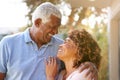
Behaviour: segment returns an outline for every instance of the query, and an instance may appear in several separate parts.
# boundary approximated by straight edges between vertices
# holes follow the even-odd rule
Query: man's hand
[[[86,76],[90,75],[90,80],[98,80],[98,71],[96,67],[93,63],[89,62],[84,62],[86,63],[82,63],[79,68],[80,72],[81,72],[86,69],[89,69],[85,76],[88,77]]]

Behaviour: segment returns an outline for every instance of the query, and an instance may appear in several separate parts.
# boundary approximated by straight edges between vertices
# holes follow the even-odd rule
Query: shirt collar
[[[24,38],[26,43],[32,42],[32,40],[30,36],[29,28],[27,28],[24,32]]]

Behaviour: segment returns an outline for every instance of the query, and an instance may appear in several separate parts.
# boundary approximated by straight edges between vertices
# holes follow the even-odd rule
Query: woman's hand
[[[55,78],[57,74],[58,71],[58,67],[57,62],[55,57],[50,57],[45,61],[46,69],[46,74],[47,80],[55,80]]]

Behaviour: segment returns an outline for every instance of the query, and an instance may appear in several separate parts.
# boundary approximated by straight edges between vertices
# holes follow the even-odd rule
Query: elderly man
[[[62,42],[63,44],[63,40],[60,39],[53,36],[54,35],[58,33],[58,29],[61,23],[61,14],[59,10],[53,4],[49,2],[46,2],[37,7],[33,14],[32,19],[32,23],[33,23],[32,27],[28,29],[21,33],[11,35],[3,38],[0,43],[0,80],[46,80],[45,67],[44,60],[50,56],[56,56],[58,48],[58,47]],[[86,64],[89,65],[90,69],[96,72],[96,71],[91,63]],[[86,68],[88,67],[84,67],[82,68]],[[94,76],[94,73],[93,74]]]

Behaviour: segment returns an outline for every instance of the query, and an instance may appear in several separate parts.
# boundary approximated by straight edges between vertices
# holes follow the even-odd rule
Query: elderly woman
[[[70,32],[67,38],[66,38],[64,43],[59,46],[59,48],[58,52],[57,57],[64,62],[65,66],[65,70],[61,71],[59,75],[57,80],[90,80],[90,78],[89,77],[91,76],[90,73],[87,77],[85,76],[88,70],[88,69],[83,70],[85,71],[80,72],[79,69],[81,64],[85,62],[91,62],[96,65],[97,69],[99,69],[100,61],[101,57],[100,55],[100,51],[101,51],[97,43],[87,31],[83,29],[79,30],[74,30]],[[57,72],[57,63],[55,58],[50,57],[49,59],[49,63],[47,60],[46,63],[46,72],[47,80],[55,80],[55,76]]]

